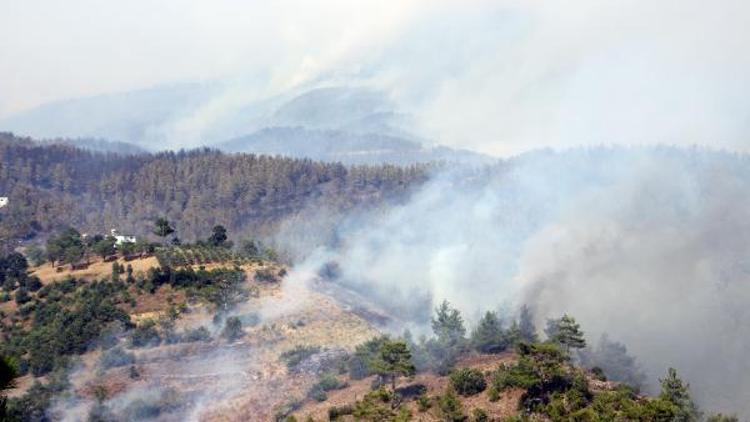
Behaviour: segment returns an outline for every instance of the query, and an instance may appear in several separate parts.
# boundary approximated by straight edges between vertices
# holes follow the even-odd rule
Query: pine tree
[[[499,353],[503,351],[507,348],[508,342],[500,320],[497,316],[495,312],[488,311],[479,322],[476,328],[472,334],[472,346],[478,351],[484,353]]]
[[[533,321],[533,314],[531,310],[527,305],[523,305],[520,309],[518,326],[519,336],[520,340],[526,342],[533,343],[538,341],[538,336],[536,332],[536,328]]]
[[[464,326],[463,319],[457,309],[451,307],[448,301],[444,300],[436,310],[436,314],[431,323],[433,331],[441,343],[449,345],[456,345],[464,342],[466,330]]]
[[[583,332],[581,331],[580,326],[573,317],[566,314],[556,322],[555,330],[550,330],[553,334],[552,340],[563,346],[566,352],[570,352],[570,349],[583,349],[586,345]]]
[[[674,420],[682,422],[696,421],[700,420],[701,416],[699,409],[692,400],[689,391],[689,384],[685,383],[678,377],[677,372],[674,368],[669,368],[667,375],[664,379],[660,379],[661,387],[661,391],[659,398],[670,402],[676,406],[679,410]]]
[[[395,392],[396,379],[400,376],[411,376],[417,371],[412,361],[412,356],[407,344],[403,341],[393,341],[387,340],[382,344],[378,353],[370,364],[372,372],[386,378],[390,378],[392,388]]]

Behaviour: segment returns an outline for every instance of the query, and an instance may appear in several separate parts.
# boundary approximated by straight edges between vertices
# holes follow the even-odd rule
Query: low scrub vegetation
[[[292,349],[282,353],[279,358],[288,366],[289,370],[294,370],[301,363],[308,358],[320,352],[321,350],[319,346],[314,346],[298,345]]]
[[[484,375],[480,370],[472,368],[461,368],[463,369],[456,370],[450,374],[450,381],[451,385],[456,392],[464,396],[469,396],[478,394],[486,389],[487,385]]]

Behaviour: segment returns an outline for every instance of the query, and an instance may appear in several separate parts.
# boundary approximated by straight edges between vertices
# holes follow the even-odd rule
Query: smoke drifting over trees
[[[656,148],[599,148],[522,155],[487,171],[447,172],[435,177],[405,205],[370,215],[352,217],[339,232],[340,246],[325,256],[338,262],[339,282],[369,295],[416,325],[425,325],[431,307],[420,305],[450,299],[473,323],[479,319],[478,310],[496,307],[512,308],[525,303],[535,308],[538,327],[544,318],[569,312],[577,317],[592,344],[606,331],[613,340],[623,342],[642,364],[651,383],[672,364],[692,383],[697,398],[719,409],[740,409],[747,414],[750,410],[740,399],[750,393],[747,358],[750,320],[746,305],[750,296],[750,262],[745,249],[750,240],[750,202],[746,194],[750,188],[750,160],[747,156],[696,149]]]

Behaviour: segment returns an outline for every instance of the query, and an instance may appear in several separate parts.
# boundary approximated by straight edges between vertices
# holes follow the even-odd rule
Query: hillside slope
[[[0,135],[0,195],[10,197],[10,205],[0,210],[0,237],[7,247],[16,247],[16,240],[29,240],[38,235],[43,236],[64,226],[74,226],[90,232],[108,232],[113,228],[139,235],[147,233],[155,217],[165,215],[177,222],[178,231],[184,240],[193,240],[209,232],[215,224],[222,224],[234,233],[251,231],[268,233],[282,220],[308,208],[325,209],[335,212],[368,204],[373,205],[402,200],[426,178],[427,166],[396,167],[392,166],[369,166],[347,167],[340,164],[314,162],[309,160],[250,155],[229,155],[211,150],[126,156],[95,153],[63,145],[43,145],[5,133]]]

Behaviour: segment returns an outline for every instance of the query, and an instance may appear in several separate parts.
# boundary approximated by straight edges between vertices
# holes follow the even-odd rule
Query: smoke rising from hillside
[[[750,297],[750,261],[746,249],[750,241],[750,160],[745,156],[701,150],[657,149],[598,149],[526,155],[502,164],[488,174],[454,172],[437,175],[405,205],[351,222],[338,234],[341,240],[335,259],[340,268],[342,282],[390,308],[395,316],[417,324],[426,322],[432,306],[447,298],[472,322],[480,311],[525,303],[536,309],[538,328],[546,317],[558,317],[565,311],[577,317],[592,344],[605,332],[628,345],[647,371],[652,387],[671,365],[691,382],[698,401],[710,410],[750,412],[742,398],[750,394],[746,356],[750,349],[750,314],[746,305]]]

